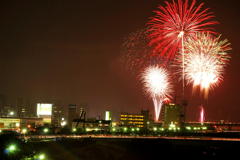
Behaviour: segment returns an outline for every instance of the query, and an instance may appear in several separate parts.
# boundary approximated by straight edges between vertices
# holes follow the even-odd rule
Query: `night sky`
[[[90,1],[48,0],[36,0],[22,1],[17,0],[13,1],[0,1],[0,38],[0,94],[8,96],[8,103],[15,104],[16,98],[20,97],[32,99],[36,98],[45,99],[56,99],[62,104],[66,105],[71,103],[75,104],[88,103],[88,116],[96,116],[101,114],[107,109],[113,111],[115,117],[122,111],[131,112],[140,112],[140,109],[153,109],[151,101],[144,94],[139,83],[136,83],[136,78],[123,69],[124,68],[119,60],[122,54],[122,44],[124,40],[130,33],[145,27],[149,17],[155,15],[151,12],[156,9],[159,4],[163,4],[162,0],[95,0]],[[204,103],[206,112],[206,120],[223,120],[236,121],[240,122],[240,77],[239,73],[240,65],[240,46],[239,42],[240,16],[239,4],[238,0],[206,0],[205,7],[211,8],[220,24],[214,28],[232,43],[232,58],[230,63],[226,69],[223,82],[210,93],[208,100],[189,94],[189,105],[187,109],[187,120],[197,120],[199,112],[199,105]]]

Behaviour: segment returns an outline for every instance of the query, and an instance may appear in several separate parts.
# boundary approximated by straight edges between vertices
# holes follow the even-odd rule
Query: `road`
[[[50,140],[54,140],[64,138],[74,139],[89,138],[113,138],[120,139],[118,138],[134,139],[132,138],[139,139],[160,139],[177,140],[191,140],[210,141],[208,140],[215,141],[231,141],[240,142],[240,138],[229,138],[211,137],[197,137],[183,136],[169,137],[163,136],[131,136],[123,135],[119,136],[109,135],[26,135],[22,135],[21,138],[25,139],[29,139]]]

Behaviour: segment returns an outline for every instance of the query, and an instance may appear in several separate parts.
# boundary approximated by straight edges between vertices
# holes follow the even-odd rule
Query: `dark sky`
[[[119,60],[121,56],[121,49],[124,38],[130,33],[145,27],[149,17],[153,15],[152,11],[156,9],[158,5],[163,3],[163,1],[157,0],[94,0],[90,1],[50,0],[36,0],[22,1],[17,0],[13,1],[0,1],[0,38],[0,94],[6,95],[9,99],[9,103],[14,103],[17,97],[51,99],[57,99],[63,104],[76,103],[74,104],[87,103],[90,116],[95,116],[100,114],[107,109],[114,111],[114,116],[123,111],[132,112],[138,112],[143,108],[147,108],[152,109],[152,103],[143,93],[141,87],[136,83],[136,79],[123,70]],[[232,60],[226,70],[224,81],[216,88],[211,92],[207,101],[196,96],[189,96],[189,106],[187,110],[187,120],[194,120],[198,119],[199,105],[203,103],[207,112],[206,117],[207,120],[221,120],[240,121],[240,97],[239,93],[240,89],[240,77],[239,73],[240,65],[240,56],[239,33],[240,23],[239,19],[240,15],[239,4],[238,0],[206,0],[206,6],[211,8],[220,24],[215,29],[222,34],[224,38],[228,38],[232,45]]]

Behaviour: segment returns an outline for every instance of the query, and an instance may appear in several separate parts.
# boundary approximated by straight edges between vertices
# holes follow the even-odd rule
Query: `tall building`
[[[105,120],[107,121],[111,121],[112,119],[112,113],[109,111],[105,111]]]
[[[81,107],[80,106],[79,113],[79,117],[76,117],[82,120],[86,120],[86,113],[85,108]]]
[[[52,120],[52,125],[56,127],[61,127],[61,123],[63,118],[65,117],[63,107],[60,105],[53,105],[52,112],[52,118],[51,116]]]
[[[68,109],[68,119],[67,123],[69,127],[72,127],[72,124],[73,120],[78,118],[77,109],[77,105],[75,104],[69,104]]]
[[[88,111],[88,104],[86,103],[80,103],[77,107],[77,111],[79,114],[79,115],[83,112],[87,113]]]
[[[149,113],[149,110],[141,110],[141,115],[145,116],[144,117],[143,123],[144,122],[143,124],[145,128],[146,127],[147,127],[149,123],[149,121],[151,121]]]
[[[5,96],[1,94],[0,97],[0,116],[4,116],[5,112],[4,114],[4,108],[6,101],[6,97]]]
[[[41,103],[41,101],[33,102],[28,98],[23,98],[19,97],[21,98],[17,98],[16,102],[17,116],[20,118],[36,118],[37,116],[37,109],[36,105],[37,103]]]
[[[41,103],[41,101],[36,102],[32,103],[28,98],[24,98],[20,97],[18,99],[17,97],[16,103],[16,107],[17,117],[22,118],[36,118],[37,116],[37,109],[36,105],[37,103]]]
[[[16,108],[9,104],[8,105],[4,105],[3,110],[3,115],[1,116],[6,117],[17,117],[17,115]]]
[[[17,98],[16,104],[17,112],[17,116],[20,118],[27,117],[27,112],[26,114],[27,111],[26,104],[24,104],[24,99],[22,98]]]
[[[160,111],[159,120],[160,122],[164,122],[165,110],[165,108],[166,104],[163,104]]]
[[[180,126],[181,124],[181,116],[183,111],[183,107],[179,105],[170,103],[171,104],[165,104],[164,107],[164,123],[163,121],[164,127],[169,127],[170,124],[175,124],[173,125]]]

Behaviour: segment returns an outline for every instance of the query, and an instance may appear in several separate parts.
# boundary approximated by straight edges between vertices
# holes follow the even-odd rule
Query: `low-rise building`
[[[134,114],[126,113],[122,113],[120,116],[120,124],[121,126],[134,127],[142,127],[140,128],[144,127],[144,115],[142,114]]]
[[[15,131],[19,130],[20,126],[20,119],[18,118],[3,117],[1,118],[0,119],[0,129],[3,130],[17,130]]]
[[[101,120],[88,120],[78,119],[74,119],[72,123],[72,128],[76,128],[80,129],[79,128],[86,131],[109,131],[109,130],[111,126],[111,121]]]
[[[35,128],[41,126],[43,126],[44,123],[42,118],[15,118],[5,117],[1,117],[0,120],[0,130],[14,130],[18,131],[21,128],[30,128],[28,129]]]

